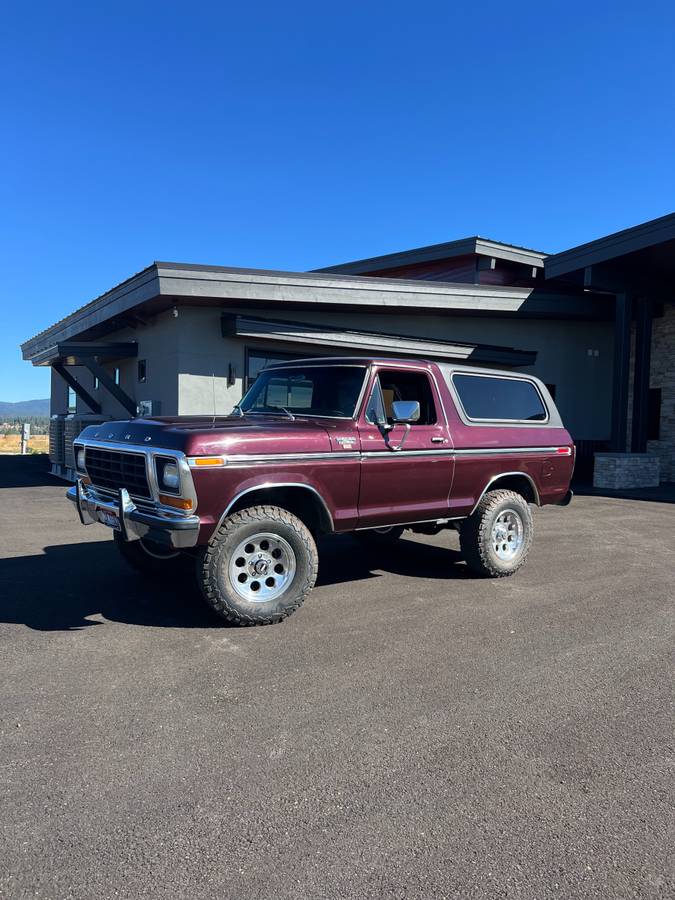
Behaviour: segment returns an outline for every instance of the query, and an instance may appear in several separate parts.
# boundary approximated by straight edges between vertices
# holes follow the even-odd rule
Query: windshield
[[[263,370],[238,406],[243,414],[260,413],[278,413],[282,415],[290,414],[304,416],[351,418],[354,414],[366,372],[366,366],[302,366]]]

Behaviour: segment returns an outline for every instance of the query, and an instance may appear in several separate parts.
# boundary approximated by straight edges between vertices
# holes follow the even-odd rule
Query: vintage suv
[[[314,585],[318,571],[317,536],[327,533],[352,533],[372,547],[394,543],[406,528],[429,535],[447,527],[457,529],[466,564],[478,575],[496,577],[513,574],[524,562],[533,539],[532,505],[568,504],[575,449],[547,388],[536,378],[519,373],[432,362],[371,358],[319,358],[277,364],[264,369],[230,416],[217,418],[145,418],[87,426],[75,442],[78,483],[67,492],[83,524],[100,522],[112,528],[121,555],[139,571],[156,575],[171,572],[193,556],[203,597],[226,621],[239,624],[266,624],[280,621],[296,610]]]

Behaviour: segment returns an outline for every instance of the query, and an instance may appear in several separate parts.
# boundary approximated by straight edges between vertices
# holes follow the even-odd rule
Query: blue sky
[[[0,401],[48,396],[48,373],[21,361],[17,344],[156,259],[298,270],[476,234],[552,252],[675,210],[675,8],[667,2],[421,3],[115,3],[15,4],[5,7],[0,38],[1,113],[0,174]]]

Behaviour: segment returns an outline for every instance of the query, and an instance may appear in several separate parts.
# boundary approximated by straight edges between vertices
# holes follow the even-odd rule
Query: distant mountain
[[[14,418],[24,416],[49,416],[50,410],[50,401],[48,397],[47,399],[42,399],[14,402],[6,402],[0,401],[0,419]]]

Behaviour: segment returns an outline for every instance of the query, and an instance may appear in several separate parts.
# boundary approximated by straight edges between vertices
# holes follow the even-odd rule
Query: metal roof
[[[363,259],[321,268],[313,271],[352,274],[365,273],[408,265],[474,254],[520,263],[535,267],[542,267],[546,254],[536,250],[476,236],[461,239]]]

